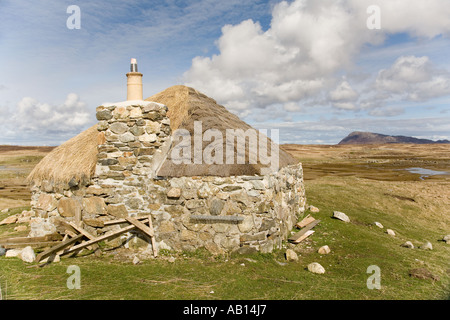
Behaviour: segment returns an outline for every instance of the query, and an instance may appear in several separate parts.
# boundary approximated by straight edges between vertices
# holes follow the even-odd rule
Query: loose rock
[[[324,267],[319,264],[320,263],[315,262],[308,265],[308,271],[312,272],[313,273],[320,274],[324,274],[325,272],[325,271]]]
[[[450,242],[450,235],[447,235],[443,237],[443,241],[445,241],[448,245]]]
[[[419,247],[422,249],[427,250],[433,250],[433,248],[432,244],[428,241],[427,241]]]
[[[18,219],[17,215],[14,215],[10,216],[4,219],[0,222],[0,225],[3,225],[16,223],[17,219]]]
[[[308,208],[310,212],[317,213],[320,211],[317,207],[310,205]]]
[[[140,263],[141,262],[139,258],[136,256],[133,258],[133,264],[136,265]]]
[[[395,236],[396,235],[394,231],[390,229],[388,229],[387,228],[386,233],[391,236]]]
[[[20,232],[25,231],[27,230],[27,226],[23,225],[19,226],[18,226],[14,228],[14,231]]]
[[[378,227],[382,229],[385,227],[381,224],[382,223],[377,222],[373,223]]]
[[[340,220],[346,222],[350,222],[350,219],[349,218],[345,213],[337,211],[334,211],[332,217]]]
[[[298,261],[298,256],[296,252],[295,252],[291,249],[287,249],[285,254],[287,262],[288,261]]]
[[[321,254],[329,254],[331,251],[328,245],[324,245],[326,246],[321,246],[323,247],[319,248],[318,253]]]
[[[414,246],[410,241],[406,241],[405,243],[401,245],[402,247],[409,248],[413,249],[414,247]]]
[[[30,247],[32,246],[28,246],[24,248],[19,255],[21,259],[25,262],[31,263],[35,261],[36,256],[34,250]]]
[[[0,246],[0,256],[4,256],[6,253],[6,249],[4,247]]]
[[[21,250],[17,249],[10,249],[6,251],[5,257],[18,257],[21,252]]]

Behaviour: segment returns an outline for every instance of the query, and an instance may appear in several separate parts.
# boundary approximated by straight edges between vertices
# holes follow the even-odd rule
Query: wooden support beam
[[[130,231],[136,227],[135,225],[131,225],[112,232],[96,238],[85,242],[68,249],[64,251],[60,256],[65,255],[74,252],[91,245],[96,243],[116,237],[121,234]],[[144,220],[143,223],[147,223],[147,220]]]
[[[307,232],[316,226],[321,220],[314,220],[314,221],[310,223],[306,226],[300,231],[295,234],[288,239],[290,241],[295,243],[299,239]]]
[[[14,243],[0,244],[6,249],[24,248],[28,246],[29,246],[33,248],[40,248],[51,247],[54,245],[60,243],[57,241],[44,241],[40,242],[20,243]]]
[[[129,217],[125,218],[129,223],[135,226],[140,230],[150,237],[151,242],[153,251],[154,257],[157,257],[157,253],[156,246],[154,239],[154,232],[152,224],[152,218],[150,214],[148,218],[149,224],[148,228],[144,223],[143,223],[139,221],[132,217]]]
[[[154,257],[158,257],[156,256],[158,255],[155,241],[155,236],[153,235],[151,238],[152,249],[153,251]],[[150,215],[148,216],[149,220],[149,227],[152,233],[154,234],[154,228],[153,230],[152,220],[152,216]]]
[[[47,250],[39,254],[36,258],[36,262],[38,262],[47,257],[81,240],[84,236],[83,234],[79,234],[79,235],[61,242]]]
[[[104,226],[108,226],[117,224],[128,223],[126,219],[119,219],[115,220],[107,221],[104,222]],[[139,220],[143,220],[148,218],[145,216],[141,216],[143,217],[136,217],[135,219]]]
[[[62,239],[61,235],[57,233],[47,235],[38,237],[20,237],[6,238],[0,239],[0,244],[17,244],[24,243],[43,242],[54,241],[58,241]]]
[[[77,225],[73,222],[69,222],[70,225],[78,232],[82,234],[89,240],[91,240],[95,239],[95,236],[94,236],[87,231],[81,227]],[[94,251],[96,255],[97,256],[101,255],[100,248],[98,245],[99,244],[95,244],[91,246],[91,249],[94,250]]]
[[[152,229],[151,229],[143,223],[139,221],[132,217],[129,217],[125,218],[129,223],[135,226],[146,234],[150,237],[154,237],[154,233]]]

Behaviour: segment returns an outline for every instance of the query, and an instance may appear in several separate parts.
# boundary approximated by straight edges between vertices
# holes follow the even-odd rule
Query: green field
[[[26,263],[16,258],[0,257],[0,284],[4,299],[184,299],[225,299],[229,300],[252,299],[290,300],[307,299],[349,299],[353,300],[394,299],[450,299],[450,245],[440,240],[450,232],[449,196],[449,178],[424,180],[388,181],[363,178],[358,174],[348,175],[325,174],[309,178],[305,181],[308,203],[319,208],[321,212],[311,214],[322,221],[314,228],[315,233],[298,245],[284,243],[285,247],[270,254],[212,256],[204,250],[193,252],[162,252],[158,258],[143,259],[137,266],[132,263],[134,253],[124,249],[116,251],[106,251],[98,258],[86,250],[76,257],[63,257],[59,263],[54,263],[41,267],[33,263]],[[66,271],[71,264],[80,267],[80,289],[69,289],[66,284],[71,275]],[[372,274],[367,272],[368,266],[379,266],[381,289],[368,290],[367,281]],[[313,157],[303,161],[307,171],[308,165],[321,165],[325,167],[338,164],[344,160],[341,156],[319,162]],[[410,269],[426,268],[440,280],[421,279],[410,276]],[[400,246],[406,241],[410,241],[417,247],[427,240],[433,244],[433,250],[409,249]],[[306,269],[310,262],[319,262],[326,270],[325,274],[313,274]],[[0,226],[0,237],[18,235],[14,230],[15,225]],[[333,210],[345,212],[352,221],[347,223],[331,218]],[[299,253],[299,261],[287,262],[284,255],[288,247]],[[331,247],[331,254],[321,255],[316,252],[323,244]],[[27,207],[21,207],[0,215],[0,220],[12,213],[20,212]],[[397,232],[395,237],[386,234],[387,227]],[[375,221],[383,223],[384,230],[374,226]]]

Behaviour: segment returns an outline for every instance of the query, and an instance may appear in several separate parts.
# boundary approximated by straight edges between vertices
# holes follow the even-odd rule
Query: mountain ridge
[[[427,139],[423,139],[407,136],[401,136],[403,135],[395,136],[369,132],[355,131],[347,136],[338,143],[338,145],[353,144],[380,144],[393,143],[391,144],[400,143],[423,144],[439,144],[450,143],[450,140],[441,140],[435,141]]]

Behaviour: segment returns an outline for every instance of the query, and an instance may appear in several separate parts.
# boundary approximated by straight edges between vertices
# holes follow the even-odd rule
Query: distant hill
[[[338,143],[339,145],[352,144],[382,144],[395,143],[418,144],[431,144],[450,143],[450,140],[440,140],[436,141],[405,136],[394,136],[368,132],[352,132],[346,137]]]

